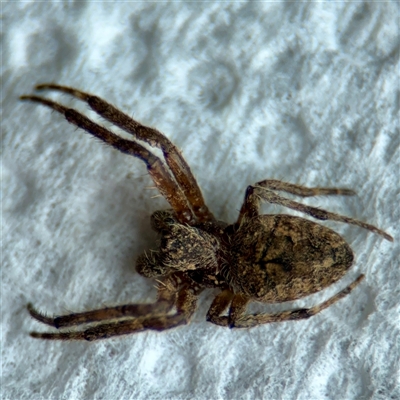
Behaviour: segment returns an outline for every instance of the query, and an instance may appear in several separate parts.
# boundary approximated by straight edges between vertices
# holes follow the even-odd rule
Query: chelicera
[[[142,125],[100,98],[72,88],[53,84],[42,84],[35,87],[38,91],[48,89],[66,93],[84,101],[100,116],[132,135],[132,140],[123,139],[75,110],[48,99],[34,95],[23,95],[20,99],[40,103],[64,115],[68,122],[82,129],[120,151],[138,158],[144,162],[155,185],[171,206],[170,210],[156,211],[151,218],[151,225],[159,234],[158,248],[145,253],[138,258],[136,266],[138,273],[159,282],[157,300],[151,304],[130,304],[53,317],[48,317],[29,304],[28,309],[32,317],[42,323],[58,329],[56,332],[30,332],[31,337],[56,340],[96,340],[148,330],[164,330],[187,324],[195,311],[198,295],[206,288],[219,288],[220,292],[213,301],[207,313],[207,320],[218,325],[233,328],[248,328],[271,322],[306,319],[325,309],[350,293],[364,279],[362,274],[347,287],[319,305],[271,314],[266,313],[246,314],[246,307],[251,302],[279,303],[298,299],[320,291],[342,278],[353,263],[353,253],[350,247],[338,233],[315,222],[290,215],[260,215],[260,202],[264,201],[293,209],[320,220],[331,220],[352,224],[383,236],[386,240],[393,241],[391,236],[372,225],[288,199],[276,192],[284,192],[303,197],[323,195],[354,195],[353,190],[334,188],[310,188],[274,180],[265,180],[247,187],[243,204],[236,222],[229,224],[217,220],[206,205],[199,187],[187,163],[176,146],[159,131]],[[136,141],[143,141],[162,150],[162,160]]]

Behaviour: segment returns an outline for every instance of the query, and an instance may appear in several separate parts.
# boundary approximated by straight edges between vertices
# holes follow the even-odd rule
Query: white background
[[[400,309],[399,216],[399,5],[394,3],[339,2],[325,3],[188,3],[16,2],[2,4],[2,146],[2,395],[4,399],[333,399],[399,399]],[[395,239],[394,244],[359,228],[333,223],[326,224],[343,234],[356,253],[356,262],[346,278],[326,291],[293,304],[262,307],[271,311],[315,304],[331,296],[363,272],[367,278],[349,296],[310,320],[272,324],[240,332],[207,324],[205,314],[216,292],[208,291],[202,297],[192,325],[164,333],[148,332],[96,343],[64,343],[30,339],[28,331],[48,329],[30,318],[25,308],[28,301],[51,315],[122,303],[153,301],[155,293],[153,283],[137,275],[134,265],[139,254],[154,245],[155,235],[150,229],[149,217],[154,210],[167,207],[166,201],[147,188],[152,185],[143,163],[108,147],[69,125],[62,116],[44,107],[19,101],[17,96],[31,93],[35,84],[49,81],[73,86],[102,96],[139,120],[160,129],[181,148],[201,186],[209,206],[219,219],[234,222],[247,185],[269,177],[310,186],[341,186],[357,190],[356,198],[314,198],[306,202],[367,221],[388,231]],[[64,95],[45,93],[51,97],[95,116],[82,104]],[[266,204],[265,212],[291,212]]]

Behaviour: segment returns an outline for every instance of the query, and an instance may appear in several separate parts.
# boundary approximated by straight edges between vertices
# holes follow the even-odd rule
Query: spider
[[[355,225],[380,235],[392,242],[391,236],[374,226],[351,218],[313,207],[285,198],[276,192],[284,192],[303,197],[323,195],[355,195],[352,190],[341,188],[310,188],[275,180],[263,180],[247,187],[237,221],[231,225],[217,220],[206,205],[199,187],[187,163],[175,145],[158,130],[142,125],[100,98],[76,89],[55,84],[40,84],[35,90],[53,90],[66,93],[86,102],[97,114],[132,135],[134,140],[123,139],[75,110],[43,97],[32,95],[21,96],[21,99],[40,103],[64,115],[68,121],[120,151],[141,159],[145,164],[154,184],[171,206],[170,210],[155,211],[151,217],[152,228],[159,233],[158,249],[143,253],[137,260],[136,269],[139,274],[158,281],[157,301],[150,304],[129,304],[52,317],[47,316],[28,304],[29,313],[35,320],[60,330],[56,332],[31,332],[30,337],[54,340],[98,340],[148,330],[161,331],[189,323],[195,311],[198,296],[205,288],[217,288],[221,291],[214,299],[207,313],[207,320],[217,325],[232,328],[248,328],[271,322],[305,319],[317,314],[349,294],[363,279],[365,275],[360,275],[347,287],[319,305],[271,314],[266,313],[246,314],[246,307],[251,302],[278,303],[295,300],[322,290],[342,278],[353,263],[353,250],[338,233],[317,223],[299,217],[281,214],[275,215],[260,215],[260,204],[262,200],[296,210],[320,220],[332,220]],[[162,150],[162,160],[135,140],[140,140]],[[79,326],[74,331],[64,329]]]

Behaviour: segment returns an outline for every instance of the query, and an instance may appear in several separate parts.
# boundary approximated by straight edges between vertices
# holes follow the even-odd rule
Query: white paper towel
[[[394,3],[340,2],[327,3],[233,2],[229,3],[61,2],[12,2],[2,4],[2,96],[3,100],[2,201],[2,397],[11,399],[399,399],[400,310],[399,227],[399,5]],[[356,263],[346,278],[326,291],[293,304],[253,308],[273,311],[317,304],[346,286],[360,273],[367,275],[365,281],[343,300],[309,320],[273,324],[239,332],[218,327],[204,321],[207,309],[217,291],[207,291],[201,298],[192,325],[163,333],[148,332],[96,343],[65,343],[34,340],[27,335],[30,330],[48,330],[29,317],[25,306],[29,302],[51,315],[129,302],[153,301],[155,293],[152,283],[134,272],[135,257],[154,245],[155,235],[150,229],[149,215],[168,204],[153,191],[144,164],[104,145],[68,124],[63,117],[42,106],[20,102],[17,96],[31,93],[34,84],[51,81],[98,94],[144,123],[159,128],[181,148],[199,182],[209,206],[218,218],[233,222],[237,216],[247,185],[268,177],[311,186],[340,186],[357,190],[357,198],[311,198],[305,202],[374,224],[394,235],[394,244],[359,228],[336,223],[325,223],[344,235],[356,253]],[[50,97],[93,115],[85,105],[64,95],[45,93]],[[265,205],[265,213],[291,212],[278,207]]]

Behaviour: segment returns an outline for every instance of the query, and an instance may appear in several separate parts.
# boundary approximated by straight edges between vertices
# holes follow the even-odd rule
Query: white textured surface
[[[2,307],[2,395],[4,399],[241,399],[399,399],[400,310],[399,227],[399,5],[394,3],[269,3],[193,4],[68,2],[64,3],[6,3],[1,7],[4,30],[2,53],[3,140],[2,161],[3,222]],[[332,295],[362,272],[367,279],[345,299],[308,321],[273,324],[246,331],[232,331],[205,323],[205,314],[214,292],[205,293],[192,325],[161,334],[152,332],[96,343],[67,343],[38,341],[28,337],[28,331],[46,329],[29,317],[25,307],[28,301],[49,313],[62,313],[133,301],[151,301],[155,293],[151,283],[134,273],[134,260],[145,249],[152,246],[155,236],[148,225],[151,212],[167,205],[162,198],[151,199],[154,192],[144,189],[151,184],[143,164],[103,145],[69,125],[63,118],[43,107],[18,101],[18,95],[30,93],[34,84],[51,81],[70,85],[100,95],[145,123],[157,126],[182,149],[203,189],[207,202],[220,220],[235,221],[247,184],[270,177],[308,185],[333,185],[355,188],[359,197],[313,199],[308,202],[376,224],[395,236],[393,244],[358,228],[328,223],[344,235],[356,252],[356,264],[343,281],[326,291],[296,304],[311,305]],[[64,96],[48,94],[85,111],[87,107]],[[265,206],[266,212],[284,212],[277,207]]]

